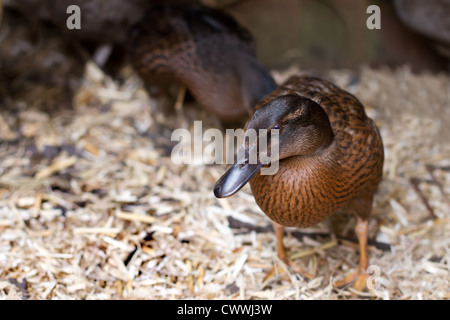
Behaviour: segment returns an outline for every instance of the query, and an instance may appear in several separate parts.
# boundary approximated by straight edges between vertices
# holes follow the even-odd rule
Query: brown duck
[[[289,264],[295,266],[287,257],[283,243],[284,226],[306,228],[318,223],[343,209],[355,213],[357,217],[356,233],[360,246],[360,260],[358,270],[344,279],[339,285],[344,285],[356,280],[354,288],[360,290],[364,289],[367,277],[366,272],[368,266],[367,251],[368,221],[371,211],[374,194],[381,179],[384,159],[382,139],[375,124],[366,114],[363,106],[356,97],[327,81],[311,77],[292,77],[258,104],[252,117],[247,124],[247,129],[276,129],[279,134],[279,171],[273,175],[261,175],[260,170],[263,166],[259,158],[264,149],[259,151],[257,164],[249,163],[247,151],[243,164],[236,163],[218,180],[214,188],[215,197],[221,198],[233,195],[249,181],[256,203],[273,222],[278,244],[278,257]],[[252,146],[247,142],[242,147],[249,151]]]
[[[266,69],[261,66],[256,59],[252,36],[230,16],[219,10],[196,4],[182,4],[178,5],[154,5],[143,20],[132,33],[129,49],[129,54],[132,64],[144,81],[151,94],[157,95],[165,92],[169,84],[177,81],[187,88],[200,105],[226,123],[245,123],[252,114],[252,108],[264,97],[276,88],[276,84]]]

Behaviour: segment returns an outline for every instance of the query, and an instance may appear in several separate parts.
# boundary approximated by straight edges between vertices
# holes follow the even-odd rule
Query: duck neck
[[[337,200],[332,197],[334,185],[341,173],[339,162],[338,149],[332,140],[327,147],[321,146],[322,151],[316,150],[315,155],[295,156],[284,159],[279,162],[279,170],[275,175],[271,176],[256,175],[250,182],[251,188],[257,204],[268,217],[282,225],[296,227],[308,227],[316,224],[329,217],[337,210]]]
[[[331,148],[331,146],[334,140],[334,134],[330,124],[328,120],[327,123],[323,124],[320,129],[320,132],[321,140],[319,144],[317,149],[315,150],[314,155],[323,154],[321,153],[326,153],[329,148]]]
[[[319,157],[326,152],[332,146],[334,139],[334,134],[328,119],[324,119],[324,121],[315,123],[313,131],[307,135],[299,138],[301,142],[297,148],[290,146],[289,151],[285,156],[286,158],[291,157],[309,158],[310,157]]]

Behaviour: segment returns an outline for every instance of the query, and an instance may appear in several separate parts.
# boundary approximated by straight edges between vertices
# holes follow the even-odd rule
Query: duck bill
[[[216,183],[214,187],[214,193],[217,198],[224,198],[229,197],[235,194],[263,168],[271,159],[267,158],[268,151],[273,150],[278,150],[277,145],[278,144],[270,145],[259,144],[261,137],[255,134],[253,137],[249,135],[249,139],[247,141],[245,138],[238,153],[236,163],[230,168],[227,171]],[[257,145],[263,149],[257,152]],[[278,133],[275,133],[276,139],[275,141],[278,141]],[[249,130],[245,131],[247,135]],[[268,139],[266,135],[264,139]],[[278,155],[278,151],[276,151],[276,155]],[[272,142],[273,135],[270,141]]]
[[[229,197],[233,195],[239,191],[245,184],[259,172],[263,165],[258,160],[258,163],[254,164],[245,163],[243,164],[236,163],[217,181],[214,187],[214,193],[217,198],[224,198]]]

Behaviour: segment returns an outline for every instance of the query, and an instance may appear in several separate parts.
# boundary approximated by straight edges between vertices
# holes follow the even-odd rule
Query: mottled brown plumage
[[[214,114],[226,123],[237,121],[246,121],[256,103],[277,87],[271,76],[256,60],[253,41],[249,32],[238,24],[233,18],[219,10],[199,5],[153,6],[141,24],[133,31],[129,47],[129,55],[134,67],[144,80],[151,93],[156,94],[164,91],[170,83],[177,82],[185,86],[205,109]]]
[[[327,81],[311,77],[292,77],[258,104],[246,129],[279,129],[279,171],[274,175],[260,175],[261,163],[254,165],[247,163],[243,165],[236,164],[216,183],[215,194],[219,197],[234,195],[248,180],[257,204],[267,216],[274,221],[278,239],[282,233],[282,226],[299,227],[303,228],[313,226],[341,210],[352,211],[358,218],[356,232],[361,245],[361,257],[358,272],[344,280],[348,283],[359,275],[355,286],[358,290],[365,286],[365,274],[367,267],[367,222],[372,208],[373,196],[382,177],[382,170],[384,158],[382,140],[376,125],[366,114],[363,106],[357,98]],[[282,244],[278,250],[280,258],[288,262]]]

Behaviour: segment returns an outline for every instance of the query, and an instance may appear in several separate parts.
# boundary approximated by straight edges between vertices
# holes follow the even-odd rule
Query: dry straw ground
[[[72,109],[62,106],[68,94],[61,82],[55,81],[43,86],[26,79],[16,84],[16,96],[3,91],[0,120],[0,299],[223,299],[355,299],[351,289],[338,290],[331,284],[357,266],[358,254],[353,228],[355,222],[353,216],[341,216],[306,230],[289,229],[284,241],[295,261],[316,276],[312,281],[290,272],[276,257],[276,244],[269,220],[260,212],[248,186],[231,199],[215,200],[212,191],[213,183],[225,170],[226,166],[174,165],[170,158],[171,147],[170,131],[181,126],[191,127],[194,119],[204,119],[204,129],[215,123],[194,104],[184,106],[182,119],[174,113],[161,112],[161,103],[170,109],[173,104],[157,101],[148,96],[139,79],[126,67],[117,78],[111,78],[90,62],[80,77],[70,74],[70,63],[51,45],[41,53],[42,59],[74,92]],[[396,70],[363,68],[358,74],[343,70],[331,71],[325,75],[358,96],[380,128],[384,140],[386,156],[384,179],[375,200],[370,227],[370,264],[379,267],[378,290],[366,293],[356,299],[450,299],[450,199],[450,116],[448,75],[413,74],[405,67]],[[297,69],[274,73],[278,82]],[[10,29],[2,32],[6,44]]]

